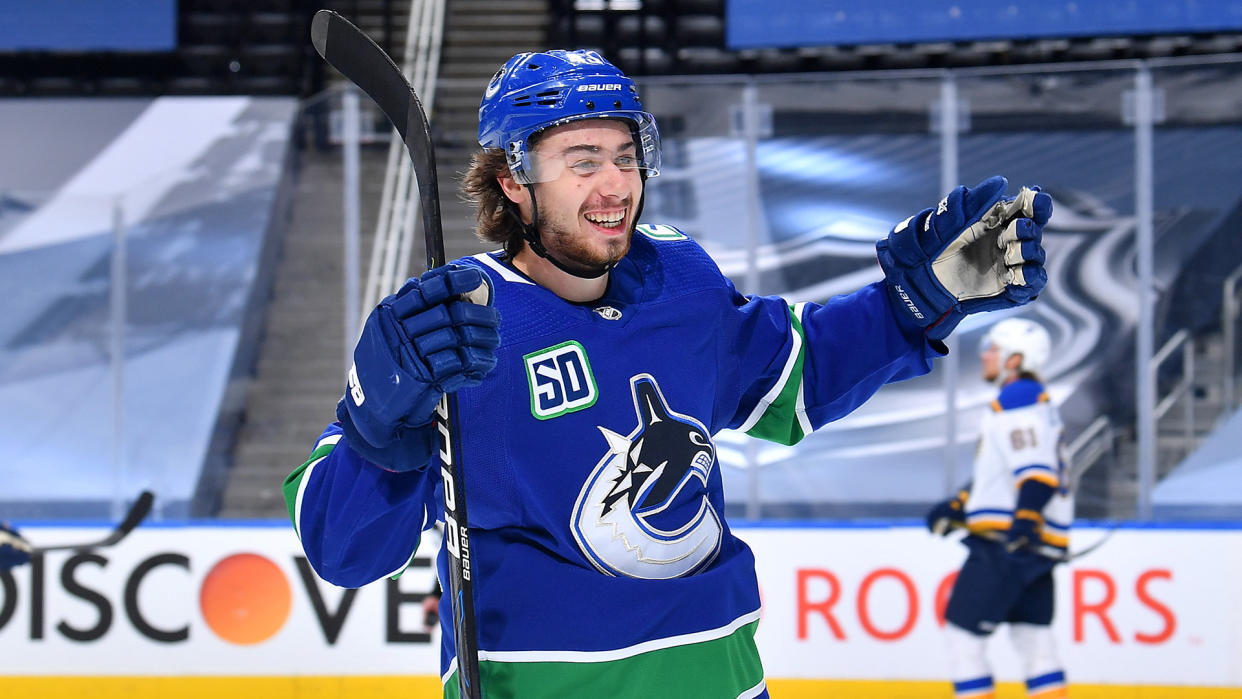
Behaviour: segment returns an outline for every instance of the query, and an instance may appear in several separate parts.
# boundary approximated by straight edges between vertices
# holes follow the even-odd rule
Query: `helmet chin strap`
[[[526,187],[530,194],[532,207],[532,221],[529,225],[523,221],[516,207],[511,203],[505,208],[521,227],[524,238],[533,252],[540,257],[547,260],[558,269],[572,276],[583,279],[597,279],[610,271],[618,263],[614,262],[604,265],[597,269],[584,271],[570,267],[551,255],[541,241],[538,230],[539,218],[538,207],[533,186],[527,183]],[[645,197],[645,187],[641,196],[633,221],[637,221],[642,210]]]

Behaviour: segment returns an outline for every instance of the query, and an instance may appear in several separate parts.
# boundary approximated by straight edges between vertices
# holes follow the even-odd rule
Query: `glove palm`
[[[1046,284],[1042,230],[1052,214],[1052,198],[1036,189],[1024,188],[1015,198],[1002,197],[1008,181],[996,175],[973,188],[959,187],[943,199],[935,209],[927,209],[897,225],[887,238],[877,243],[877,253],[889,287],[891,300],[902,322],[924,328],[929,339],[944,339],[966,314],[1021,305],[1033,300]]]

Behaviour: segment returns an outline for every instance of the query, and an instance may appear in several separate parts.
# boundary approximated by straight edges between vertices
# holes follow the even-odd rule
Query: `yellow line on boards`
[[[219,699],[224,696],[234,699],[369,699],[379,696],[398,696],[402,699],[441,699],[441,688],[438,676],[412,676],[219,677],[215,676],[171,677],[10,677],[0,676],[4,699],[79,699],[86,696],[96,699]],[[945,699],[953,695],[948,681],[868,681],[768,679],[768,688],[772,699]],[[1242,699],[1242,688],[1213,688],[1174,686],[1071,685],[1068,692],[1072,699]],[[1025,695],[1020,683],[999,683],[996,694],[997,699],[1022,699]]]

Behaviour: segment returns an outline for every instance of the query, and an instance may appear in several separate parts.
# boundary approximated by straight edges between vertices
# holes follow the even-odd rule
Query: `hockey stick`
[[[425,241],[427,268],[431,269],[445,264],[435,159],[428,121],[418,96],[402,72],[385,52],[358,28],[335,12],[320,9],[314,16],[311,27],[312,44],[324,60],[357,85],[380,107],[402,138],[411,159],[419,190]],[[445,547],[449,555],[449,583],[461,699],[476,699],[481,696],[468,524],[464,483],[459,457],[460,449],[456,398],[445,393],[435,411],[436,426],[441,437],[440,455],[445,507]]]
[[[1060,551],[1052,547],[1041,544],[1035,545],[1022,541],[1016,546],[1009,543],[1004,535],[998,531],[986,530],[972,531],[964,524],[943,518],[935,523],[933,533],[939,536],[945,536],[952,531],[961,530],[992,542],[1002,545],[1011,553],[1018,549],[1023,548],[1061,563],[1069,563],[1089,554],[1101,547],[1116,531],[1117,527],[1113,526],[1099,539],[1083,549],[1078,551]]]
[[[1091,553],[1099,548],[1109,540],[1118,528],[1114,523],[1114,526],[1110,527],[1101,537],[1090,545],[1076,552],[1066,552],[1061,559],[1062,562],[1070,562],[1078,559]]]
[[[143,491],[133,503],[123,519],[109,535],[97,541],[77,544],[66,544],[46,546],[32,546],[30,553],[35,554],[66,550],[81,550],[111,546],[120,542],[145,518],[152,508],[154,496],[151,491]]]

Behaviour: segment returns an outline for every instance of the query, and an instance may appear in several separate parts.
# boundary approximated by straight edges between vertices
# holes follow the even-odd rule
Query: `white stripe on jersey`
[[[497,261],[488,253],[480,253],[472,256],[472,258],[477,260],[489,268],[497,272],[505,280],[513,283],[532,284],[533,282],[519,275],[504,265]]]

